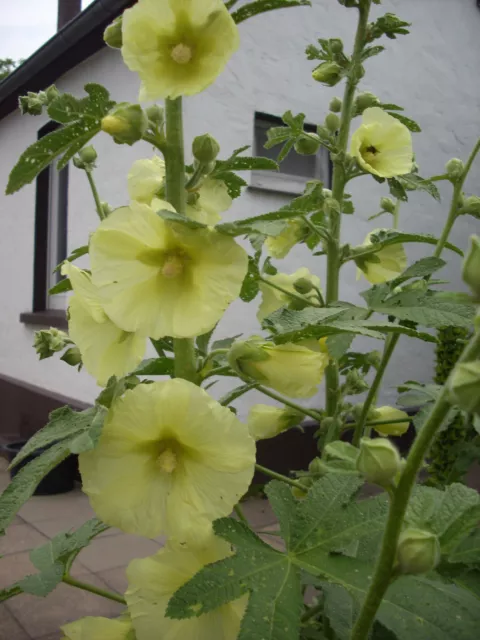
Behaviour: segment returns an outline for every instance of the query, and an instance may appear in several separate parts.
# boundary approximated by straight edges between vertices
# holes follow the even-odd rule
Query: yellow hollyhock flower
[[[378,425],[373,427],[376,432],[383,436],[400,436],[407,432],[410,424],[410,418],[406,412],[389,406],[383,406],[381,407],[377,407],[372,418],[372,421],[386,420],[386,421],[398,419],[398,422],[390,424]]]
[[[207,178],[202,184],[197,192],[198,198],[195,204],[187,205],[186,212],[187,217],[207,225],[215,225],[221,218],[220,214],[228,210],[231,206],[233,201],[228,192],[226,184],[221,180]]]
[[[129,206],[118,209],[103,220],[91,238],[90,251],[93,281],[106,301],[104,310],[116,324],[126,331],[139,332],[153,338],[168,336],[184,338],[203,334],[213,328],[229,305],[239,294],[248,266],[247,254],[234,240],[211,229],[190,229],[181,224],[166,222],[147,205],[133,202]],[[172,209],[168,203],[162,201],[157,207],[163,209]]]
[[[261,404],[257,404],[252,406],[249,412],[247,424],[249,429],[250,435],[256,440],[270,439],[283,432],[300,423],[304,415],[292,409],[282,408]]]
[[[153,199],[164,184],[165,174],[165,162],[157,156],[154,156],[150,159],[141,159],[134,162],[127,177],[128,185],[128,192],[131,200],[141,202],[150,205]]]
[[[61,627],[63,634],[63,640],[135,640],[135,635],[130,619],[109,619],[101,617],[86,617],[71,623],[67,624]]]
[[[80,467],[84,490],[97,514],[103,521],[124,531],[154,538],[162,533],[179,542],[199,543],[211,530],[211,521],[230,514],[234,506],[247,490],[253,475],[255,460],[255,445],[245,425],[196,385],[182,379],[174,379],[136,387],[117,400],[108,414],[96,449],[80,455]]]
[[[277,345],[255,337],[245,341],[236,341],[231,347],[227,357],[231,366],[241,374],[254,379],[265,385],[270,387],[289,397],[296,398],[307,398],[316,394],[318,385],[322,379],[329,360],[328,356],[322,353],[313,351],[303,346],[291,343]]]
[[[353,133],[350,151],[364,170],[381,177],[389,178],[406,174],[412,172],[413,158],[412,139],[411,134],[405,125],[378,107],[372,107],[365,110],[362,117],[362,125]]]
[[[74,294],[69,300],[68,317],[69,335],[80,351],[85,368],[97,381],[100,386],[105,386],[109,378],[114,375],[120,377],[136,368],[143,358],[146,348],[146,337],[133,333],[128,333],[113,323],[105,312],[99,291],[92,283],[90,274],[65,261],[62,267],[62,274],[68,276],[72,285]]]
[[[287,225],[279,235],[266,237],[265,248],[270,256],[276,259],[283,259],[297,243],[305,237],[306,231],[306,227],[304,223],[298,220],[290,220]]]
[[[260,322],[266,317],[281,307],[289,305],[297,308],[300,303],[284,292],[264,282],[260,282],[259,286],[262,296],[262,300],[257,314],[257,318]],[[320,288],[320,279],[311,273],[308,269],[303,267],[299,269],[291,275],[281,273],[271,276],[264,276],[264,279],[279,287],[285,291],[290,292],[296,296],[304,298],[307,301],[312,298],[316,297],[315,290],[305,295],[299,294],[294,287],[295,282],[300,279],[304,279],[310,281],[314,287]]]
[[[169,600],[177,590],[206,565],[223,559],[231,555],[231,547],[224,541],[211,535],[205,547],[192,550],[178,549],[167,547],[150,557],[131,561],[127,569],[127,574],[129,585],[125,596],[133,621],[138,640],[158,640],[162,638],[170,640],[236,640],[249,596],[247,595],[200,616],[182,620],[167,618],[165,614]]]
[[[399,276],[407,268],[407,257],[404,248],[402,244],[394,244],[386,247],[373,254],[361,258],[357,261],[357,279],[360,279],[362,273],[369,282],[373,284],[385,283]],[[377,229],[368,234],[362,246],[369,247],[371,244],[370,236],[380,231]]]
[[[138,73],[141,79],[140,100],[154,100],[160,98],[176,98],[183,95],[191,95],[201,92],[215,80],[239,45],[238,29],[222,0],[140,0],[133,7],[124,12],[122,33],[123,37],[122,53],[124,61],[129,69]]]

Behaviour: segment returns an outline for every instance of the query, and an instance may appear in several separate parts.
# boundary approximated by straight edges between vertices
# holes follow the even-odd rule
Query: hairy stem
[[[371,0],[364,0],[359,7],[359,16],[352,59],[352,70],[347,80],[342,103],[341,122],[338,136],[336,160],[334,164],[332,196],[342,207],[347,177],[345,172],[344,159],[348,142],[353,110],[355,91],[359,80],[356,71],[357,66],[360,62],[361,54],[365,44]],[[339,274],[341,265],[340,256],[341,213],[332,212],[330,218],[330,240],[328,241],[326,302],[329,306],[339,300]],[[338,366],[332,362],[326,370],[326,406],[327,414],[332,417],[336,415],[339,401],[339,377]]]
[[[305,492],[307,492],[308,489],[298,481],[292,479],[267,468],[261,465],[257,464],[255,466],[256,470],[274,479],[281,481]]]
[[[393,334],[387,338],[387,339],[381,362],[369,391],[366,399],[359,419],[356,425],[353,441],[354,446],[358,446],[361,438],[363,434],[368,415],[376,397],[384,376],[387,367],[398,342],[400,334]],[[365,435],[369,435],[370,430],[368,427],[368,432],[365,432]]]
[[[96,208],[97,213],[101,221],[105,218],[97,188],[95,182],[93,178],[92,172],[87,170],[86,173],[87,177],[92,193],[95,202]]]
[[[371,584],[359,616],[352,632],[352,640],[365,640],[375,619],[376,614],[391,581],[393,567],[395,559],[398,540],[413,486],[426,454],[437,432],[447,415],[450,408],[448,397],[448,388],[446,384],[434,405],[427,420],[415,441],[406,460],[405,466],[392,499],[379,557]],[[477,332],[472,338],[460,358],[459,363],[467,362],[480,357],[480,332]]]
[[[63,578],[63,582],[73,587],[75,587],[103,597],[122,604],[126,605],[125,599],[121,596],[115,593],[107,591],[90,584],[82,582],[74,578],[67,574]]]
[[[166,193],[166,198],[179,214],[185,215],[186,209],[185,174],[183,128],[182,97],[174,100],[167,99],[165,103],[166,143],[165,155],[166,159],[166,175],[165,179]],[[174,338],[175,367],[175,377],[182,378],[196,383],[197,379],[194,339],[186,338]]]
[[[315,307],[320,308],[321,305],[314,302],[294,293],[289,291],[274,283],[260,276],[258,279],[262,282],[275,289],[306,306],[311,306]]]
[[[267,388],[261,385],[256,385],[256,389],[265,395],[301,413],[312,418],[313,419],[318,422],[320,419],[320,415],[316,411],[308,409],[291,401],[284,398],[278,394]]]

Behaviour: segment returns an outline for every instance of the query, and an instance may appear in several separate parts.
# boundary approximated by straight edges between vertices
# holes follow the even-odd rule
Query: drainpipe
[[[74,18],[77,14],[81,12],[81,8],[82,0],[58,0],[57,28],[57,32],[58,31]]]

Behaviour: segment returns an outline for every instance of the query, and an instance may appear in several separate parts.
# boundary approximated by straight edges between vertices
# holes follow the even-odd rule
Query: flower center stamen
[[[178,64],[184,65],[189,63],[193,57],[193,53],[192,49],[187,45],[182,43],[178,43],[171,51],[171,56],[174,61]]]
[[[180,256],[173,254],[168,256],[163,265],[161,271],[162,275],[167,278],[175,278],[183,274],[184,268],[184,263]]]
[[[167,448],[158,456],[157,461],[157,466],[164,472],[170,474],[176,469],[178,463],[176,454],[169,448]]]

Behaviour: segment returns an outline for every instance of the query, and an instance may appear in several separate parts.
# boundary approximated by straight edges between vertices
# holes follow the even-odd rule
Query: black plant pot
[[[78,465],[77,457],[71,455],[51,471],[42,479],[33,495],[52,495],[65,493],[73,490],[75,485],[75,481]],[[15,457],[27,442],[25,441],[18,441],[3,446],[2,450],[10,463]],[[10,470],[10,477],[12,478],[26,465],[40,456],[47,448],[41,448],[26,457],[18,466]]]

